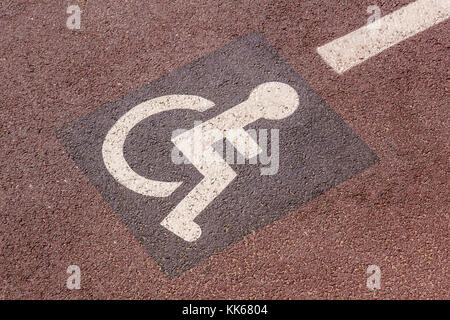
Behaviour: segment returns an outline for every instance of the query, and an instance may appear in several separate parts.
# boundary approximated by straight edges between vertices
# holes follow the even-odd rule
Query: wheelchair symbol
[[[172,142],[197,169],[204,177],[186,196],[163,220],[160,224],[167,229],[184,240],[190,242],[198,240],[201,235],[201,227],[193,221],[236,177],[236,173],[214,149],[212,145],[226,136],[226,131],[231,129],[238,132],[238,138],[230,141],[239,152],[249,159],[259,154],[261,150],[253,138],[242,128],[260,119],[279,120],[290,116],[299,107],[299,98],[296,91],[289,85],[279,82],[266,82],[252,90],[247,100],[231,108],[211,119],[173,138]],[[107,169],[117,182],[129,189],[144,196],[159,197],[169,197],[183,182],[171,182],[151,180],[140,175],[133,171],[126,161],[123,152],[124,145],[127,135],[139,122],[155,114],[175,109],[187,109],[202,112],[215,106],[213,102],[201,97],[192,95],[168,95],[152,99],[137,105],[120,118],[108,132],[102,146],[102,152],[103,160]],[[197,130],[201,130],[203,148],[201,154],[195,154],[192,145]],[[221,135],[209,133],[220,131]]]

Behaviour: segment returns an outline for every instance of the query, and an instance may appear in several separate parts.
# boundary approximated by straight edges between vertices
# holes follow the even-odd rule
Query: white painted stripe
[[[318,52],[321,56],[337,73],[341,74],[357,65],[406,39],[435,25],[446,20],[450,17],[450,0],[420,0],[407,5],[396,11],[383,17],[376,22],[379,27],[375,28],[369,24],[344,36],[317,48]]]

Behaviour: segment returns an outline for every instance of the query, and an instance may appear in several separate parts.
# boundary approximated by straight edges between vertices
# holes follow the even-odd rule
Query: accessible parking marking
[[[252,33],[163,77],[152,82],[112,103],[98,108],[84,117],[66,125],[58,131],[58,136],[81,169],[150,255],[169,276],[176,276],[241,239],[246,235],[276,220],[337,185],[351,178],[376,163],[379,159],[368,147],[300,76],[259,33]],[[175,147],[188,161],[174,161],[173,153]],[[226,162],[220,151],[225,143],[227,150]],[[230,149],[233,160],[235,153],[242,161],[229,161]],[[267,158],[273,159],[275,163],[268,168]],[[194,148],[198,142],[202,150]],[[270,129],[271,137],[266,136]]]

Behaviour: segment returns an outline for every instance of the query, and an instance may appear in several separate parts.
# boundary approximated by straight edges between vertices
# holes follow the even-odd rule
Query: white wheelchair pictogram
[[[266,82],[252,90],[247,100],[233,107],[192,129],[172,138],[172,142],[197,169],[203,176],[202,180],[196,185],[160,223],[165,228],[186,241],[191,242],[198,240],[202,232],[200,226],[193,221],[233,180],[236,176],[235,172],[219,154],[213,148],[214,143],[225,138],[227,130],[233,130],[236,138],[229,142],[249,160],[262,151],[253,138],[242,128],[260,119],[279,120],[286,118],[296,111],[299,105],[299,98],[297,92],[289,85],[279,82]],[[141,121],[153,115],[163,112],[176,109],[187,109],[201,112],[214,107],[214,103],[202,97],[191,95],[168,95],[146,101],[136,106],[130,110],[117,121],[107,134],[102,147],[102,154],[105,165],[110,174],[122,185],[131,190],[144,196],[159,197],[169,197],[183,182],[171,182],[152,180],[144,177],[134,172],[125,160],[123,149],[126,138],[130,131]],[[199,131],[202,135],[201,139],[203,146],[201,154],[196,154],[192,145]]]

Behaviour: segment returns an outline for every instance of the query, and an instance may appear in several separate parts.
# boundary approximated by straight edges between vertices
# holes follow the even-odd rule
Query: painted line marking
[[[370,24],[362,27],[346,35],[317,48],[319,54],[337,73],[341,74],[358,65],[370,58],[395,45],[439,23],[444,21],[450,17],[450,0],[419,0],[405,6],[400,9],[377,20],[378,28],[373,28]]]

